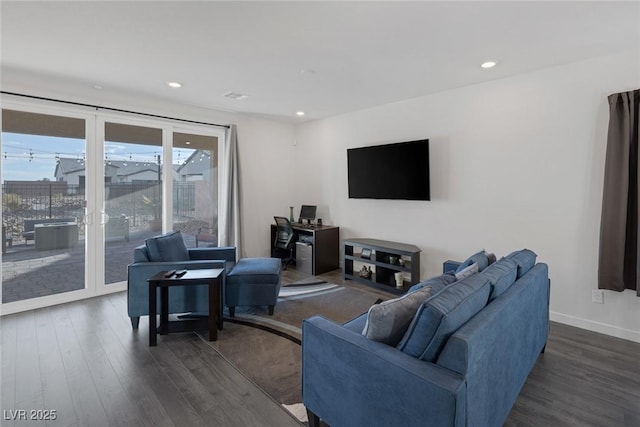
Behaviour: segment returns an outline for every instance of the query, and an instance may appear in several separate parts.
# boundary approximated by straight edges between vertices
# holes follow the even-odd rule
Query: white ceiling
[[[247,2],[179,1],[42,2],[0,1],[1,25],[1,63],[3,70],[41,73],[103,87],[102,91],[125,92],[200,107],[252,113],[280,119],[299,121],[320,118],[570,62],[640,48],[640,2],[479,2],[360,2]],[[245,100],[232,100],[222,95],[230,91],[249,95]],[[485,60],[498,61],[497,67],[487,70],[478,67]],[[167,81],[182,82],[182,89],[169,89]],[[298,109],[307,112],[304,118],[294,117]]]

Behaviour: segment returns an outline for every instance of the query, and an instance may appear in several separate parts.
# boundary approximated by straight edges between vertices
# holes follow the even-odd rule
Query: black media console
[[[420,249],[414,245],[367,238],[360,239],[349,239],[344,241],[344,280],[355,280],[392,293],[399,294],[405,293],[412,286],[420,281]],[[401,287],[396,286],[395,273],[402,273],[403,283]],[[362,266],[371,271],[369,278],[362,270]]]

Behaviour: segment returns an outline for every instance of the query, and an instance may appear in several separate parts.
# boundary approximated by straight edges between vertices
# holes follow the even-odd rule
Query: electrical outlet
[[[604,304],[604,294],[603,290],[592,290],[592,301],[593,303]]]

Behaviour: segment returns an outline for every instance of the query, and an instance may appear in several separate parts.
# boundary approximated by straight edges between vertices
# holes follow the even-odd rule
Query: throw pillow
[[[499,296],[516,280],[517,272],[517,266],[511,259],[503,258],[485,269],[480,274],[490,280],[492,290],[489,299],[491,301]]]
[[[522,250],[513,252],[505,257],[510,259],[517,264],[517,277],[518,279],[528,272],[535,264],[537,256],[537,254],[527,248]]]
[[[463,270],[474,263],[478,263],[478,271],[481,271],[489,265],[489,258],[487,253],[484,249],[467,258],[456,270],[456,274],[457,273]]]
[[[427,299],[431,296],[431,287],[425,287],[413,292],[398,298],[382,302],[374,305],[369,309],[366,322],[362,334],[369,339],[391,345],[395,346],[401,339],[415,314],[418,307]]]
[[[175,231],[164,235],[151,238],[145,241],[149,255],[150,261],[155,262],[189,261],[189,255],[180,231]]]
[[[488,279],[480,275],[474,275],[446,288],[419,306],[416,314],[404,336],[397,347],[401,351],[417,358],[427,361],[435,361],[448,339],[456,330],[486,306],[491,288]]]
[[[479,272],[479,268],[478,263],[474,263],[456,273],[455,272],[455,277],[457,280],[461,280],[474,274]]]

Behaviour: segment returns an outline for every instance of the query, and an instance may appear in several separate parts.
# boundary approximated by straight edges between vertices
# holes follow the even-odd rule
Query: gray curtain
[[[639,156],[639,113],[640,89],[633,91],[609,95],[610,117],[606,155],[602,215],[601,222],[598,285],[600,289],[623,291],[627,289],[635,289],[640,297],[640,288],[638,284],[640,264],[639,254],[638,225],[639,176],[638,172]]]
[[[231,125],[226,132],[224,142],[221,147],[221,159],[220,176],[221,186],[219,202],[219,246],[236,246],[236,256],[240,259],[242,254],[240,228],[240,209],[238,155],[236,125]]]

